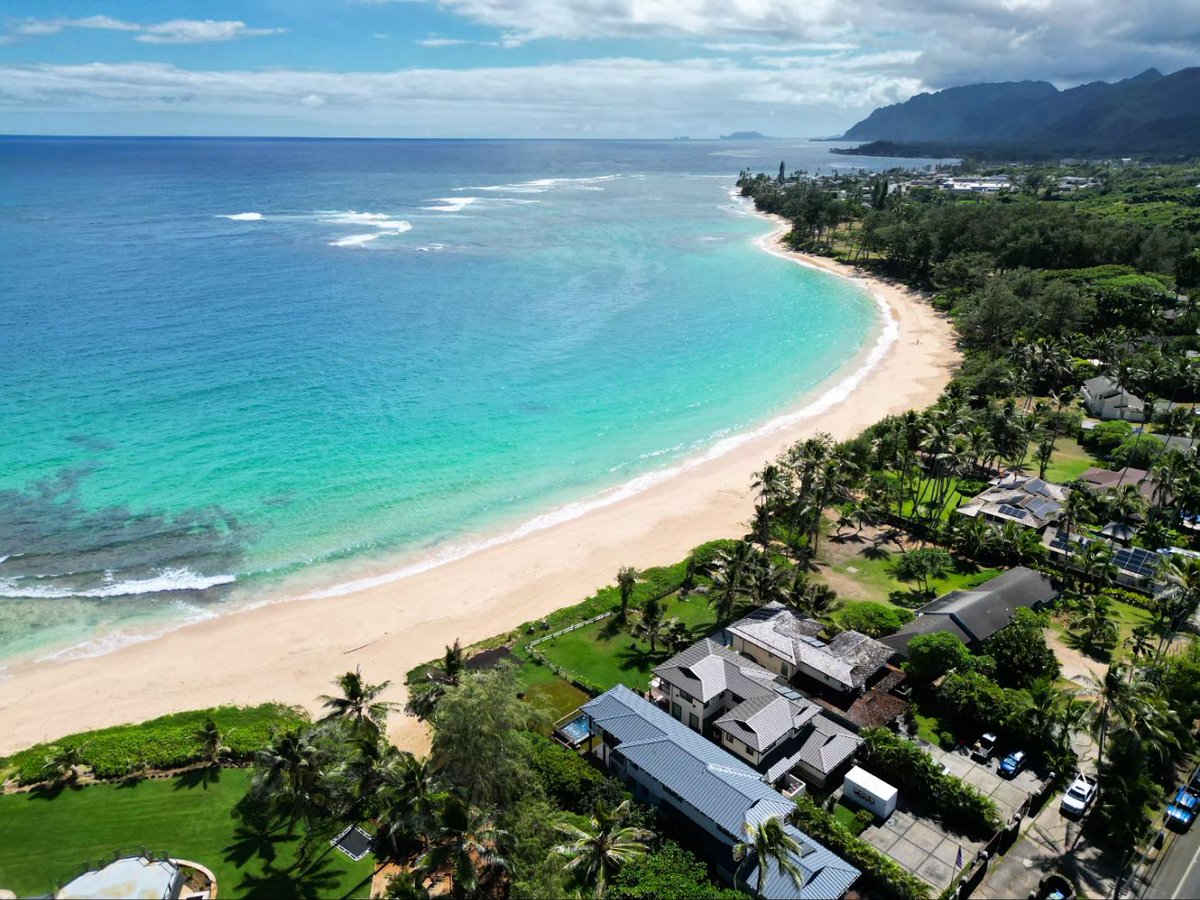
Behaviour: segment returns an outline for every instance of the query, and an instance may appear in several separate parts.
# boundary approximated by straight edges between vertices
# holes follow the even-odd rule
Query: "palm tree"
[[[636,568],[626,566],[619,569],[616,580],[620,595],[620,609],[619,618],[623,622],[627,619],[628,606],[640,574]]]
[[[55,782],[64,784],[73,783],[78,779],[80,770],[85,764],[83,753],[83,745],[70,745],[59,747],[51,747],[42,770]]]
[[[292,820],[302,820],[306,827],[306,836],[301,848],[302,855],[307,849],[308,836],[312,833],[312,823],[326,811],[323,759],[320,753],[310,741],[303,727],[297,726],[277,734],[267,746],[256,755],[258,769],[253,780],[253,789],[268,798],[272,806]]]
[[[380,831],[395,848],[404,836],[416,833],[425,849],[429,848],[429,833],[436,823],[442,795],[436,770],[430,760],[417,758],[411,753],[399,752],[389,763],[383,773],[383,783],[380,790],[382,809]]]
[[[756,605],[762,606],[775,601],[781,601],[787,593],[784,585],[788,575],[788,569],[775,567],[770,561],[764,558],[760,560],[759,564],[753,567],[749,575],[748,594]]]
[[[395,708],[396,704],[377,700],[380,694],[390,686],[391,682],[387,681],[375,685],[369,684],[362,678],[360,667],[353,672],[347,672],[334,681],[341,689],[341,696],[322,695],[320,699],[329,711],[321,721],[349,720],[356,734],[366,727],[377,732],[381,731],[389,711]]]
[[[405,707],[407,713],[425,721],[429,719],[448,687],[457,685],[465,668],[465,654],[457,637],[453,645],[447,645],[442,660],[430,667],[426,674],[426,682],[409,686],[409,697]]]
[[[628,799],[612,810],[601,800],[596,800],[588,829],[564,823],[556,826],[556,830],[569,841],[553,848],[551,854],[566,858],[564,869],[577,873],[594,887],[594,896],[599,900],[603,897],[609,877],[627,863],[649,851],[645,842],[654,837],[650,831],[635,827],[622,827],[621,823],[628,814],[630,805]]]
[[[766,463],[762,470],[753,474],[751,488],[758,491],[758,508],[759,542],[765,547],[770,541],[770,526],[769,517],[772,506],[784,493],[787,487],[787,479],[785,471],[781,466],[773,463]]]
[[[648,641],[651,655],[656,652],[658,641],[662,639],[670,624],[664,617],[659,600],[652,597],[647,602],[641,612],[633,630],[634,635]]]
[[[196,737],[202,745],[204,758],[210,768],[219,768],[223,760],[227,758],[231,752],[230,748],[224,743],[224,736],[212,718],[208,717],[196,733]]]
[[[1092,648],[1109,647],[1117,641],[1118,629],[1114,618],[1111,601],[1105,597],[1094,595],[1087,595],[1080,600],[1071,620],[1071,628],[1079,630],[1086,645]]]
[[[751,571],[758,559],[758,552],[748,543],[741,541],[730,551],[720,551],[716,556],[710,576],[714,590],[711,595],[711,603],[717,608],[718,616],[717,625],[722,625],[730,619],[740,597],[746,596],[748,592],[747,582]]]
[[[801,845],[785,831],[780,816],[772,816],[756,824],[747,822],[744,827],[746,839],[733,847],[733,859],[741,864],[752,856],[757,864],[755,898],[762,898],[766,874],[773,861],[780,870],[791,878],[798,891],[803,885],[803,869],[794,861],[793,856],[798,858],[803,852]]]
[[[457,795],[450,794],[442,807],[439,827],[430,847],[417,859],[416,868],[427,875],[445,871],[451,879],[450,896],[458,900],[481,893],[493,877],[509,868],[509,863],[504,854],[504,847],[509,841],[508,833],[498,828],[490,817],[483,811],[470,805]]]

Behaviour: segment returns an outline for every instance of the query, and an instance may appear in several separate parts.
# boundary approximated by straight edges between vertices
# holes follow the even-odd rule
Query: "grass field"
[[[1046,470],[1046,480],[1059,484],[1066,485],[1078,478],[1085,470],[1094,466],[1104,466],[1093,459],[1089,452],[1073,439],[1063,437],[1057,441],[1055,451]],[[1036,472],[1036,463],[1032,463],[1032,471]]]
[[[833,817],[854,835],[857,836],[868,826],[868,822],[860,821],[856,815],[857,810],[843,802],[838,802],[833,809]]]
[[[540,644],[536,647],[549,661],[571,673],[583,683],[603,692],[619,683],[641,692],[648,688],[651,670],[668,657],[667,652],[659,646],[652,655],[646,642],[632,637],[627,627],[618,627],[615,616],[606,619]],[[705,596],[694,594],[685,599],[673,596],[664,601],[665,617],[676,617],[688,627],[694,641],[716,628],[716,614]]]
[[[220,770],[218,780],[205,784],[196,774],[126,785],[98,785],[49,793],[35,792],[0,796],[0,886],[25,897],[49,894],[58,879],[75,875],[84,862],[120,848],[142,847],[202,863],[216,873],[220,897],[367,897],[373,868],[372,855],[355,864],[323,841],[313,849],[308,869],[298,870],[295,859],[300,833],[279,829],[265,833],[242,824],[233,811],[248,789],[250,774],[247,770]]]
[[[1113,599],[1111,603],[1112,614],[1118,630],[1117,644],[1110,650],[1098,654],[1088,653],[1100,662],[1111,663],[1130,657],[1129,641],[1134,628],[1144,625],[1149,625],[1153,620],[1152,614],[1148,611],[1124,602]],[[1071,634],[1070,621],[1070,612],[1064,611],[1053,616],[1049,626],[1068,643],[1074,640]]]
[[[829,565],[829,570],[838,574],[838,579],[832,585],[845,594],[843,586],[838,583],[844,579],[852,581],[861,588],[861,597],[896,606],[888,597],[894,591],[911,594],[910,607],[924,601],[917,596],[916,582],[900,581],[892,572],[900,553],[890,551],[884,556],[867,556],[856,554]],[[976,586],[1000,573],[998,569],[976,567],[960,561],[956,568],[950,571],[943,578],[931,580],[930,585],[933,596],[939,596],[954,590]]]

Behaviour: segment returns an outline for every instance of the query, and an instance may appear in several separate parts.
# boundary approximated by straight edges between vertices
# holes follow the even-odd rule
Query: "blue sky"
[[[716,0],[159,0],[153,3],[124,0],[5,0],[0,16],[0,133],[590,137],[712,137],[731,130],[757,130],[784,137],[837,134],[877,106],[902,100],[915,93],[973,81],[1043,78],[1062,86],[1127,77],[1153,65],[1170,72],[1198,59],[1200,0],[1157,0],[1104,4],[1088,0]]]

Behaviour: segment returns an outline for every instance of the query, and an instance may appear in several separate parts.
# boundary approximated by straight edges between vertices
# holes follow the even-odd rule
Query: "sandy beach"
[[[467,644],[510,629],[584,597],[613,579],[620,565],[644,567],[676,561],[705,540],[743,535],[752,512],[751,474],[789,443],[822,430],[844,440],[885,415],[928,405],[939,395],[957,358],[950,325],[917,294],[885,282],[863,278],[853,268],[824,259],[787,255],[841,277],[855,278],[891,309],[897,336],[882,359],[845,398],[817,414],[743,444],[644,491],[570,520],[398,581],[339,596],[279,603],[221,616],[97,657],[12,666],[0,684],[0,755],[77,731],[142,720],[173,711],[230,703],[247,704],[276,700],[315,708],[336,675],[360,665],[370,681],[394,680],[390,700],[404,700],[399,684],[410,667],[439,655],[457,637]],[[411,719],[396,713],[391,735],[402,746],[419,751],[424,748],[424,731]],[[783,226],[759,243],[776,253]]]

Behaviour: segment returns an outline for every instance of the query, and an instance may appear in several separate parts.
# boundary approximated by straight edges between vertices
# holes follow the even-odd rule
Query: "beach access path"
[[[826,259],[785,254],[837,276],[854,278],[891,310],[896,338],[878,363],[844,398],[818,413],[756,438],[615,503],[401,580],[323,599],[293,600],[222,615],[101,656],[15,665],[0,677],[0,755],[67,734],[207,706],[283,701],[315,710],[336,676],[359,665],[370,682],[394,681],[387,699],[403,702],[403,675],[413,666],[436,657],[458,637],[465,645],[513,628],[582,599],[613,579],[620,566],[646,567],[676,562],[700,542],[745,534],[754,509],[750,475],[792,442],[822,431],[844,440],[885,416],[932,404],[947,382],[957,358],[951,324],[916,293]],[[423,751],[425,734],[410,717],[395,714],[391,734],[401,747]],[[759,241],[764,249],[779,254],[784,225]],[[816,390],[814,398],[848,375],[844,371]],[[797,410],[812,398],[800,398]]]

